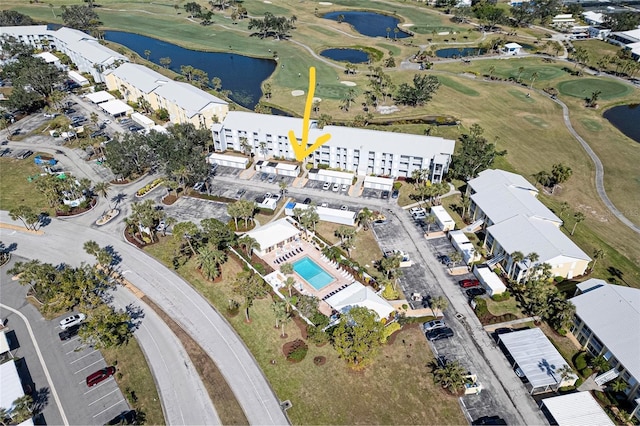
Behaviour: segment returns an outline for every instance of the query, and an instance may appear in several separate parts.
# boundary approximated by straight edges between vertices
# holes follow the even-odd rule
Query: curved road
[[[17,246],[16,253],[27,258],[38,252],[38,258],[59,263],[61,255],[60,248],[73,255],[76,262],[89,259],[82,247],[84,241],[94,240],[101,246],[112,246],[122,259],[119,266],[125,277],[158,305],[190,334],[216,363],[243,409],[250,424],[288,424],[288,420],[282,410],[279,401],[252,355],[224,318],[198,293],[186,282],[159,262],[121,240],[118,234],[109,234],[74,223],[53,218],[50,224],[43,228],[44,236],[16,231],[3,230],[2,235],[5,246],[15,242]],[[145,351],[162,351],[173,342],[169,339],[154,346],[145,345]],[[186,407],[193,407],[198,403],[190,395],[191,390],[180,392],[183,397],[191,400]],[[0,211],[0,222],[21,225],[11,220],[6,211]],[[193,421],[185,417],[185,424],[207,424],[207,420]],[[197,413],[200,408],[190,408],[186,411]],[[145,309],[146,315],[153,316],[149,309]],[[126,293],[122,288],[115,293]]]

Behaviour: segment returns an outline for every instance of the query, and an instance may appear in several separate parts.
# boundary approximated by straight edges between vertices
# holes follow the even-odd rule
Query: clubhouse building
[[[428,178],[431,182],[440,182],[448,170],[456,141],[437,137],[406,134],[330,125],[320,129],[312,119],[309,123],[309,147],[319,136],[330,135],[330,139],[306,158],[316,168],[326,168],[337,169],[363,176],[375,175],[393,177],[410,177],[413,171],[424,169],[429,171]],[[293,130],[299,138],[302,131],[303,119],[236,111],[230,111],[222,122],[211,125],[215,150],[220,152],[229,151],[250,152],[258,158],[281,158],[291,160],[296,159],[288,137],[289,130]]]

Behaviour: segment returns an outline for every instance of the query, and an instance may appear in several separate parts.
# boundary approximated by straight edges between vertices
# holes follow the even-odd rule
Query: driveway
[[[227,381],[251,424],[287,424],[288,420],[281,409],[279,401],[250,352],[223,317],[186,282],[159,262],[121,240],[115,235],[54,218],[44,230],[45,235],[39,236],[16,231],[3,233],[4,245],[17,244],[16,255],[30,255],[37,253],[40,260],[60,263],[61,247],[69,258],[69,264],[77,264],[82,261],[93,261],[82,249],[83,241],[94,240],[101,246],[110,245],[123,258],[120,267],[125,277],[158,305],[190,334],[217,365]],[[185,406],[184,411],[199,411],[198,401],[193,401]],[[0,214],[0,222],[14,223],[3,210]]]

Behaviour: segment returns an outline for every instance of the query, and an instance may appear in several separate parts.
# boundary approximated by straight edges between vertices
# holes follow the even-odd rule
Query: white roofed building
[[[133,112],[133,108],[128,105],[120,100],[116,99],[100,103],[99,106],[107,113],[115,117],[117,117],[125,115],[129,115]]]
[[[473,221],[482,221],[485,232],[484,246],[493,257],[491,263],[501,265],[511,278],[519,281],[525,276],[528,269],[543,263],[551,265],[551,273],[556,276],[561,276],[569,279],[585,273],[591,258],[574,243],[560,229],[563,221],[537,199],[538,190],[522,176],[501,170],[488,169],[483,171],[475,178],[468,181],[467,193],[470,197],[470,215]],[[524,254],[537,253],[538,260],[532,263],[526,260],[515,263],[510,256],[516,251]]]
[[[271,222],[247,233],[248,235],[256,240],[260,246],[259,250],[255,250],[256,254],[260,255],[264,255],[280,247],[299,238],[301,231],[286,218],[284,218],[273,222]]]
[[[75,65],[80,73],[89,73],[96,82],[104,82],[103,72],[124,62],[128,62],[128,58],[100,44],[97,39],[81,31],[64,27],[54,30],[49,30],[46,25],[32,25],[34,26],[0,27],[0,36],[7,35],[14,37],[20,41],[39,49],[49,48],[66,54]]]
[[[410,177],[413,170],[424,169],[429,170],[428,180],[439,183],[447,171],[456,141],[438,137],[404,134],[337,126],[326,126],[322,129],[317,128],[315,121],[311,121],[309,128],[309,142],[315,141],[321,135],[330,134],[331,138],[307,158],[316,167],[323,165],[331,168],[366,176],[373,175],[396,177]],[[216,151],[223,151],[227,150],[242,151],[241,138],[246,138],[256,156],[265,155],[260,146],[264,142],[267,157],[295,158],[287,135],[291,129],[300,134],[303,119],[298,118],[277,116],[237,111],[230,111],[222,123],[215,124],[211,127]]]
[[[0,407],[4,408],[10,411],[14,408],[14,401],[15,401],[25,395],[23,389],[21,380],[18,373],[17,367],[14,360],[11,360],[0,364]]]
[[[553,424],[560,426],[614,426],[615,424],[600,405],[591,394],[589,391],[561,395],[541,400],[541,409],[553,418]]]
[[[569,300],[576,306],[576,313],[571,332],[585,349],[593,356],[603,356],[618,373],[620,377],[629,385],[625,392],[629,401],[635,401],[640,399],[640,325],[640,289],[610,284],[605,281],[597,279],[589,279],[577,285],[577,295]],[[640,420],[640,413],[636,414]]]
[[[370,288],[358,282],[355,282],[339,291],[324,301],[337,311],[343,314],[348,312],[352,307],[364,307],[375,312],[380,319],[388,319],[390,315],[395,311],[389,302],[379,296]]]
[[[559,370],[570,364],[563,357],[539,328],[533,328],[524,330],[499,335],[499,342],[503,344],[513,359],[513,367],[518,366],[522,371],[529,382],[526,386],[531,394],[541,392],[554,391],[564,386],[572,386],[578,379],[578,375],[572,374],[563,380]]]

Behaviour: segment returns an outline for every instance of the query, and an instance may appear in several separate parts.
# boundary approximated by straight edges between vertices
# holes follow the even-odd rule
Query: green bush
[[[556,283],[560,283],[564,281],[565,279],[566,278],[561,276],[557,276],[553,278]]]
[[[402,182],[394,182],[393,187],[394,190],[399,190],[402,186]]]
[[[484,316],[488,314],[489,314],[488,308],[487,307],[486,300],[480,297],[475,297],[474,300],[476,304],[476,308],[475,309],[477,316]]]
[[[265,275],[265,270],[264,265],[263,265],[259,263],[252,263],[252,265],[261,275]]]
[[[491,298],[492,300],[497,302],[504,301],[509,299],[511,295],[508,291],[505,291],[505,292],[491,296]]]
[[[287,355],[287,359],[289,360],[298,362],[303,360],[305,358],[308,351],[308,346],[303,343],[298,345]]]
[[[581,352],[575,356],[574,363],[575,368],[580,371],[586,368],[588,364],[587,360],[587,356],[586,352]]]
[[[592,369],[588,367],[586,368],[585,368],[580,371],[581,375],[585,377],[586,378],[590,377],[593,373]]]
[[[383,332],[380,340],[383,343],[387,342],[388,338],[395,332],[401,329],[401,325],[397,322],[393,322],[383,328]]]

